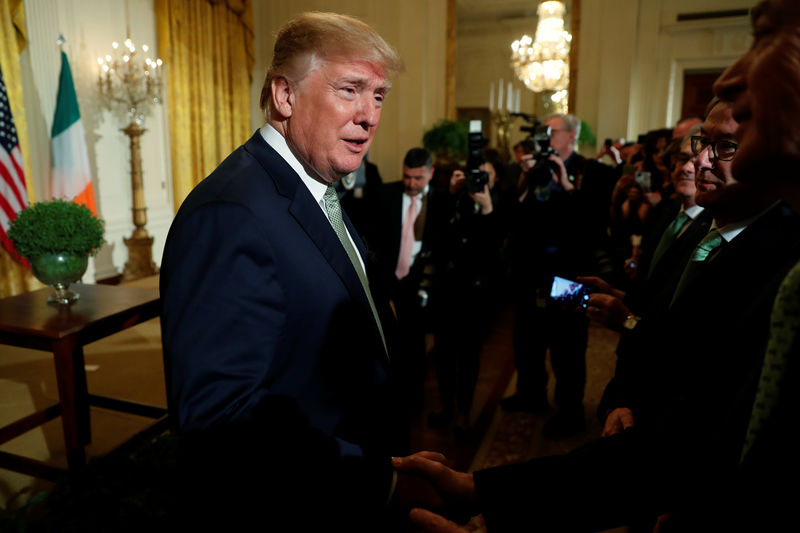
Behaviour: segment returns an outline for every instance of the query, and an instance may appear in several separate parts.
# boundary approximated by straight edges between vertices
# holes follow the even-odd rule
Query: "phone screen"
[[[637,172],[635,176],[635,180],[642,190],[642,192],[650,192],[652,184],[651,183],[651,173],[647,171],[643,171],[641,172]]]
[[[582,284],[562,277],[554,276],[550,294],[551,299],[562,304],[566,307],[576,307],[580,306],[586,308],[588,304],[589,294],[589,290]]]

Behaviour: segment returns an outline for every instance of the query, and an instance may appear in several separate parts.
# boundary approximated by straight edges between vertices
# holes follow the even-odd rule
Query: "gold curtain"
[[[26,43],[24,15],[24,6],[22,0],[0,0],[0,63],[11,109],[18,135],[20,149],[22,153],[29,201],[34,202],[27,128],[27,123],[25,118],[19,56]],[[0,298],[16,295],[42,286],[28,271],[12,258],[4,248],[0,247]]]
[[[155,0],[159,53],[164,60],[167,79],[174,205],[176,210],[194,186],[213,170],[225,157],[250,136],[250,87],[254,62],[251,0]]]

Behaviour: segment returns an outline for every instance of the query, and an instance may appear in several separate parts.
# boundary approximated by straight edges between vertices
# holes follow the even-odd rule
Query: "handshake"
[[[458,472],[446,466],[446,457],[438,452],[423,451],[406,457],[391,459],[397,474],[397,483],[392,501],[393,507],[404,512],[410,510],[408,518],[423,531],[435,533],[463,533],[467,531],[454,522],[464,524],[474,515],[478,514],[475,487],[472,474]]]

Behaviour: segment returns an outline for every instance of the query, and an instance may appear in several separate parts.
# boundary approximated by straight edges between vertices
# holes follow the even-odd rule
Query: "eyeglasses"
[[[722,140],[712,141],[707,138],[700,136],[691,136],[691,147],[693,154],[698,155],[711,145],[713,156],[720,161],[729,161],[733,159],[738,149],[738,144],[727,140]]]

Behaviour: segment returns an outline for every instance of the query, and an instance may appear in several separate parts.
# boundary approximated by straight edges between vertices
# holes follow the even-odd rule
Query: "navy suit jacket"
[[[179,210],[168,235],[161,271],[162,329],[169,407],[174,421],[190,443],[188,455],[202,462],[210,454],[232,456],[220,463],[218,474],[223,477],[236,467],[259,479],[266,477],[272,480],[277,510],[291,508],[294,497],[313,498],[316,486],[320,497],[335,501],[348,498],[378,507],[385,503],[391,481],[390,455],[398,438],[386,353],[359,278],[325,214],[290,166],[268,145],[258,131],[191,192]],[[343,219],[363,258],[366,252],[346,214]]]

